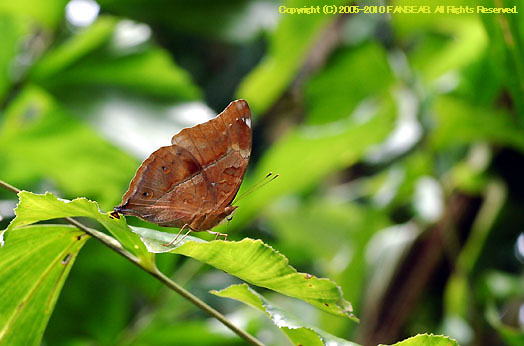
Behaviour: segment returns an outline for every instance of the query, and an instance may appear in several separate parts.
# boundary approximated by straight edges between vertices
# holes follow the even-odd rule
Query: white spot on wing
[[[243,158],[248,158],[250,154],[249,150],[240,150],[240,153]]]
[[[242,119],[244,123],[249,127],[247,128],[251,128],[251,118],[247,117],[248,118],[244,118]]]
[[[241,101],[237,101],[236,104],[237,110],[241,111],[244,107],[244,103]]]

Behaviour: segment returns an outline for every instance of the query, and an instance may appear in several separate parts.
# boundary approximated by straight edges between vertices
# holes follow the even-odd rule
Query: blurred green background
[[[270,171],[279,172],[280,178],[241,200],[234,220],[223,229],[233,239],[260,238],[284,254],[298,270],[333,279],[342,287],[346,299],[352,302],[361,324],[326,314],[302,302],[260,290],[273,301],[304,320],[335,335],[364,344],[391,343],[421,332],[443,333],[457,339],[461,345],[524,345],[524,14],[373,14],[301,15],[279,14],[279,6],[298,7],[312,4],[302,1],[221,0],[217,1],[119,0],[0,0],[0,179],[32,192],[52,191],[65,198],[84,196],[99,202],[106,212],[119,202],[140,162],[182,128],[211,118],[233,100],[242,97],[250,104],[255,122],[253,155],[242,189],[251,186]],[[44,345],[242,345],[242,341],[231,332],[95,241],[88,242],[80,254],[59,299],[44,336]],[[282,334],[264,315],[243,305],[207,294],[239,280],[183,257],[157,256],[161,269],[269,345],[287,344]],[[16,199],[10,192],[0,191],[0,225],[3,230],[12,217]],[[386,5],[473,6],[470,1],[423,0],[389,1]],[[488,0],[475,2],[488,7],[514,7],[524,13],[523,1]],[[314,5],[349,5],[342,0],[318,1]],[[377,0],[354,5],[385,5]],[[145,225],[129,217],[130,223]]]

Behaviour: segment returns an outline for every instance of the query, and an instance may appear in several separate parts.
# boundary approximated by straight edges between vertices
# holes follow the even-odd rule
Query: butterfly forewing
[[[172,143],[184,147],[196,157],[210,181],[210,187],[216,190],[216,194],[218,201],[218,206],[223,208],[233,200],[240,187],[251,154],[252,138],[251,114],[247,103],[243,100],[238,100],[233,102],[221,113],[216,117],[205,123],[183,130],[172,138]]]

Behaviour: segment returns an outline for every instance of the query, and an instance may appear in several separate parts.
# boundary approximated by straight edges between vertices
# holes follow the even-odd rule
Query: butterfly
[[[217,236],[224,236],[227,240],[227,235],[210,230],[225,220],[230,220],[237,207],[232,204],[242,182],[250,158],[252,146],[252,120],[250,110],[246,100],[237,100],[230,103],[225,110],[209,121],[182,130],[171,138],[171,145],[162,147],[151,154],[140,166],[130,184],[129,188],[122,198],[122,203],[114,208],[115,212],[125,215],[132,215],[161,226],[181,228],[179,234],[169,245],[173,243],[184,230],[188,230],[184,237],[191,231],[206,231]]]

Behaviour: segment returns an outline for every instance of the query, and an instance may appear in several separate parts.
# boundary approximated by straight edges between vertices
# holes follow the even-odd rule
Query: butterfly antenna
[[[274,174],[273,172],[269,172],[268,174],[257,183],[249,188],[236,198],[235,201],[236,202],[245,197],[256,190],[263,187],[264,186],[279,177],[279,174]]]

